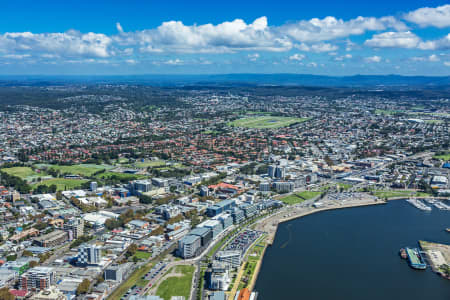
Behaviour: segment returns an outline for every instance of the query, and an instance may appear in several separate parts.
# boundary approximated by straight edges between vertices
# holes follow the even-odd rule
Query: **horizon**
[[[18,3],[6,3],[0,14],[0,72],[2,76],[119,76],[176,75],[259,74],[306,74],[339,77],[361,75],[450,76],[450,5],[445,1],[403,1],[392,3],[384,0],[374,7],[352,0],[343,5],[329,0],[322,0],[306,4],[283,0],[273,3],[250,1],[243,3],[234,0],[227,3],[211,3],[204,1],[186,4],[181,1],[174,1],[169,4],[131,1],[125,5],[117,1],[106,1],[67,3],[55,3],[51,1],[42,1],[37,4],[29,0]]]

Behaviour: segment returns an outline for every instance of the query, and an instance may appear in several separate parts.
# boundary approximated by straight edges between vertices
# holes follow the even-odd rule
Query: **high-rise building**
[[[275,171],[276,167],[273,165],[269,165],[268,170],[268,176],[272,178],[275,177]]]
[[[98,186],[97,182],[91,182],[90,185],[90,189],[92,192],[96,192],[98,187]]]
[[[84,220],[80,218],[72,218],[74,219],[69,219],[63,226],[64,231],[69,232],[72,232],[72,235],[73,239],[77,239],[82,236],[83,236],[84,232]],[[69,234],[70,237],[70,233]]]
[[[80,245],[80,246],[78,250],[77,262],[81,265],[98,265],[101,261],[101,247],[94,244],[86,244],[88,243]]]
[[[284,179],[285,175],[285,168],[281,166],[277,166],[275,170],[275,177],[280,179]]]
[[[25,273],[20,277],[19,282],[20,289],[30,291],[38,291],[50,288],[55,282],[55,273],[53,268],[47,267],[34,267]]]

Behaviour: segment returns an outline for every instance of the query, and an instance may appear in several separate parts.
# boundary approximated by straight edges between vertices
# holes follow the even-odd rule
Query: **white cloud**
[[[450,49],[450,34],[449,34],[441,39],[429,41],[421,42],[418,46],[419,49],[426,50],[446,50]]]
[[[250,61],[255,61],[261,56],[257,53],[253,53],[255,54],[249,54],[248,57]]]
[[[352,55],[350,54],[345,54],[347,55],[339,56],[334,58],[335,61],[343,61],[345,59],[351,59],[352,57]]]
[[[406,32],[386,32],[379,34],[374,35],[371,39],[365,41],[365,45],[370,47],[379,48],[406,48],[411,49],[415,48],[423,50],[445,50],[450,49],[450,34],[449,34],[441,39],[436,40],[424,41],[412,32],[408,31]]]
[[[440,61],[440,59],[437,55],[433,54],[432,55],[425,57],[412,57],[411,59],[412,61],[421,62],[429,61],[430,62],[436,62]]]
[[[446,61],[445,60],[444,65],[450,67],[450,61]]]
[[[321,43],[309,45],[302,43],[298,45],[293,46],[296,48],[302,51],[308,52],[312,51],[311,52],[321,53],[324,52],[330,52],[338,50],[339,48],[338,46],[330,44],[331,43]]]
[[[116,29],[117,29],[119,33],[123,33],[124,32],[123,28],[119,22],[117,22],[116,25]]]
[[[317,67],[317,63],[313,62],[310,63],[306,66],[313,67],[315,67],[313,68]]]
[[[304,20],[294,23],[281,26],[276,30],[287,35],[294,40],[301,42],[314,42],[332,40],[339,38],[347,37],[351,35],[360,35],[368,31],[373,31],[384,30],[388,28],[393,28],[397,30],[406,30],[407,28],[405,24],[391,16],[379,18],[367,17],[359,17],[346,21],[329,16],[322,19],[314,18],[308,21]]]
[[[301,54],[294,54],[290,56],[289,59],[289,60],[296,61],[302,61],[305,57],[305,55]]]
[[[403,17],[408,21],[417,24],[422,27],[432,26],[440,28],[450,27],[450,5],[444,5],[434,8],[426,7],[417,9],[417,10],[408,13]]]
[[[111,38],[103,34],[93,33],[92,32],[84,34],[73,30],[62,33],[48,33],[34,34],[30,32],[16,33],[5,33],[0,36],[0,49],[2,49],[10,54],[23,54],[23,52],[30,52],[27,54],[43,52],[69,57],[74,56],[97,57],[106,57],[110,56],[109,47],[112,41]]]
[[[124,61],[128,64],[133,64],[131,65],[136,64],[137,64],[137,61],[133,59],[128,59]]]
[[[178,59],[172,59],[162,62],[163,64],[172,65],[180,65],[184,64],[184,61],[181,60],[177,58]]]
[[[415,48],[420,43],[421,39],[413,33],[409,31],[404,32],[387,32],[379,34],[374,35],[371,39],[365,41],[365,45],[372,47],[379,48]]]
[[[18,60],[30,57],[32,55],[26,54],[7,54],[9,55],[5,55],[2,57],[12,59],[16,59]]]
[[[373,63],[377,63],[381,62],[381,59],[383,59],[379,56],[374,56],[370,57],[366,57],[365,60],[366,62]]]
[[[140,45],[141,52],[163,52],[204,53],[217,53],[232,52],[243,50],[282,51],[286,51],[292,48],[292,42],[286,37],[275,35],[267,23],[267,17],[262,17],[255,20],[253,23],[247,24],[242,19],[236,19],[230,22],[224,22],[216,25],[210,24],[188,26],[179,21],[173,21],[165,22],[155,29],[144,30],[135,32],[125,32],[115,37],[116,41],[120,44],[125,45]]]

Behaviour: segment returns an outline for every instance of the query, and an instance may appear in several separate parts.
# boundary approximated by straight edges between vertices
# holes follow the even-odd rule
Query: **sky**
[[[450,75],[450,5],[448,1],[418,0],[339,1],[333,0],[295,1],[235,0],[221,1],[127,0],[90,1],[0,0],[0,75],[88,75],[264,73],[294,73],[339,76],[359,74],[371,75],[390,74],[435,76]]]

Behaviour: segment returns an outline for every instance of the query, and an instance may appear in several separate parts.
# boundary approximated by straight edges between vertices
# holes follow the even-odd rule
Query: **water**
[[[424,240],[450,244],[450,234],[443,229],[450,226],[450,212],[434,209],[430,212],[422,211],[403,201],[392,201],[385,205],[354,208],[321,212],[288,222],[280,225],[273,245],[267,249],[255,288],[259,293],[258,300],[298,299],[311,300],[378,300],[421,299],[450,300],[450,281],[439,277],[428,268],[425,272],[411,269],[405,260],[399,259],[398,250],[406,246],[417,246],[417,240]]]

